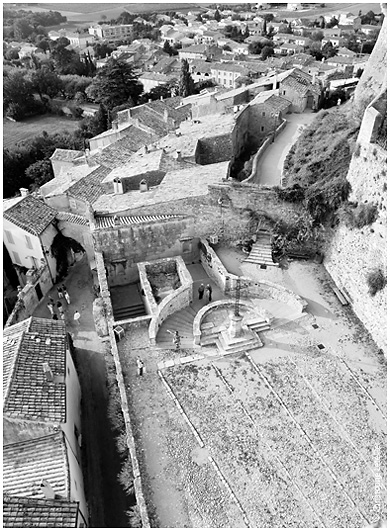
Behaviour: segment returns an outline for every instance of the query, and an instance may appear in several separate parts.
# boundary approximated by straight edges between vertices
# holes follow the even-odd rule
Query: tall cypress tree
[[[189,68],[189,64],[187,60],[183,58],[182,63],[180,76],[179,87],[179,96],[186,97],[193,94],[194,88],[194,82],[190,73]]]

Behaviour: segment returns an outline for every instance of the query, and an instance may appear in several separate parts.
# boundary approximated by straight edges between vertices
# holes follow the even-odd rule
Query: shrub
[[[360,229],[366,226],[370,225],[375,222],[378,216],[378,209],[377,205],[370,203],[356,205],[358,204],[348,203],[339,211],[339,220],[345,223],[346,226],[350,228]]]
[[[305,197],[305,190],[298,184],[294,184],[293,186],[286,188],[281,188],[277,187],[276,190],[279,199],[289,202],[302,202]]]
[[[387,283],[387,279],[381,269],[376,269],[368,274],[367,279],[367,283],[369,287],[369,292],[371,296],[375,296],[377,292],[385,288]]]

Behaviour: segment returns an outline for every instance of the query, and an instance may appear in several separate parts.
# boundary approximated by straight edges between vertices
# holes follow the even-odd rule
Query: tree
[[[272,13],[268,13],[263,16],[263,17],[266,22],[270,22],[275,18],[273,14]]]
[[[170,56],[178,55],[178,53],[177,49],[176,49],[170,45],[168,41],[166,40],[165,42],[164,40],[163,51],[166,53]]]
[[[274,55],[274,50],[272,46],[264,46],[261,52],[261,56],[260,57],[262,61],[266,60],[269,57],[273,55]]]
[[[220,13],[218,9],[219,8],[217,8],[214,15],[214,19],[218,22],[220,22],[221,18],[222,18]]]
[[[99,58],[104,58],[110,55],[114,49],[111,45],[105,42],[99,43],[101,42],[97,42],[93,44],[93,49],[96,57]]]
[[[16,19],[13,25],[14,36],[16,40],[20,42],[26,39],[32,33],[33,29],[33,28],[27,21],[26,19],[20,18],[21,19]]]
[[[182,63],[179,84],[179,95],[183,97],[187,97],[193,93],[194,83],[191,75],[189,69],[189,64],[187,60],[183,58]]]
[[[326,28],[332,28],[337,25],[338,25],[339,22],[337,18],[333,16],[330,21],[326,24]]]
[[[49,42],[47,38],[40,38],[36,44],[37,48],[41,49],[45,54],[50,49]]]
[[[43,67],[39,69],[34,71],[33,71],[30,77],[33,89],[38,93],[40,97],[42,102],[44,102],[44,98],[43,95],[46,94],[51,98],[55,97],[61,90],[63,86],[62,82],[58,75],[54,72],[50,71],[47,67]]]
[[[331,57],[333,57],[337,55],[337,48],[333,46],[331,42],[329,41],[323,46],[321,51],[322,51],[323,56],[327,59]]]
[[[202,17],[200,13],[198,13],[195,20],[198,22],[202,23],[203,21]]]
[[[317,41],[321,42],[324,37],[323,31],[317,30],[313,32],[311,36],[311,40],[315,42]]]
[[[33,191],[37,189],[41,186],[49,181],[54,178],[54,174],[52,168],[51,161],[47,159],[45,160],[40,160],[32,164],[26,169],[25,174],[26,178],[31,182],[30,189]]]
[[[361,17],[361,24],[366,25],[374,25],[376,24],[376,20],[374,12],[371,10]]]
[[[21,119],[30,111],[34,108],[33,87],[31,83],[26,77],[23,72],[15,71],[4,76],[3,91],[4,106],[7,114],[17,120]]]
[[[99,70],[92,83],[86,90],[87,96],[98,103],[102,103],[107,109],[111,110],[116,106],[128,102],[131,106],[136,104],[143,90],[143,85],[138,80],[131,65],[120,60],[111,58],[104,67]]]

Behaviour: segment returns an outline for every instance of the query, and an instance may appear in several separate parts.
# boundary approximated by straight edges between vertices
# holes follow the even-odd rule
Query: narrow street
[[[82,446],[85,490],[90,513],[90,527],[105,528],[129,527],[128,519],[125,513],[129,508],[130,503],[117,479],[121,466],[121,461],[115,445],[114,437],[107,414],[108,402],[104,353],[105,345],[96,334],[92,311],[93,294],[91,273],[85,255],[80,261],[69,268],[69,273],[64,282],[70,296],[70,306],[61,298],[66,314],[66,329],[72,336],[75,349],[76,365],[82,392],[81,412],[82,416]],[[56,288],[53,288],[41,302],[34,312],[33,316],[50,318],[50,313],[46,305],[50,296],[57,302],[58,298]],[[79,326],[74,322],[73,315],[77,308],[81,315]]]
[[[307,110],[301,114],[286,114],[287,124],[284,130],[276,137],[274,142],[270,144],[259,161],[255,178],[252,182],[253,184],[268,185],[279,185],[280,183],[284,161],[291,147],[295,142],[303,129],[313,121],[316,116],[311,110]]]

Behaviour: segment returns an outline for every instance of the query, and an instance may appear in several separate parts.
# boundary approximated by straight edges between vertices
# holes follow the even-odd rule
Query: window
[[[33,244],[32,246],[31,238],[27,235],[25,235],[26,242],[27,246],[29,249],[33,249]]]
[[[262,112],[262,116],[264,117],[265,116],[265,112]]]
[[[283,89],[283,95],[287,94],[286,93],[285,89],[284,91]]]
[[[5,231],[7,238],[8,242],[12,244],[14,244],[14,240],[11,232],[7,230],[5,230]]]
[[[261,129],[261,131],[264,131],[264,126],[262,126]]]
[[[19,256],[17,252],[13,251],[14,258],[14,262],[17,264],[21,265],[21,261]]]

